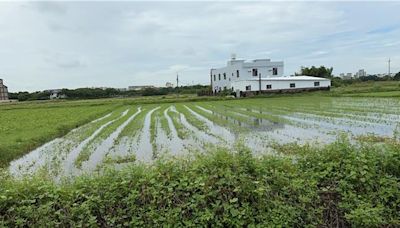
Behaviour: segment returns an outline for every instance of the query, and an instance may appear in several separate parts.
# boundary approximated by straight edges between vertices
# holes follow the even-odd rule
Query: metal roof
[[[322,81],[330,81],[330,79],[318,77],[306,76],[291,76],[289,77],[275,77],[261,78],[262,81],[317,81],[315,80]],[[261,79],[255,77],[251,79],[239,80],[240,81],[258,81]]]

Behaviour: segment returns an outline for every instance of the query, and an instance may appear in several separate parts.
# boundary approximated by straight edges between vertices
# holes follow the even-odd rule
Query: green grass
[[[190,113],[183,105],[185,105],[219,125],[227,127],[236,131],[246,131],[223,118],[208,113],[198,109],[196,105],[212,108],[220,114],[241,121],[248,122],[245,117],[235,114],[239,113],[257,118],[298,126],[298,124],[285,119],[285,116],[299,113],[305,116],[316,115],[320,121],[328,120],[334,123],[334,118],[346,118],[364,121],[372,121],[393,124],[364,116],[367,112],[382,116],[389,115],[400,115],[398,98],[384,98],[397,96],[398,90],[389,92],[366,92],[361,95],[365,97],[330,97],[313,94],[308,95],[300,94],[293,96],[224,100],[208,101],[185,103],[188,99],[202,100],[191,96],[175,98],[171,97],[161,97],[126,99],[112,99],[77,101],[35,102],[23,102],[15,104],[0,104],[0,166],[5,167],[11,161],[22,156],[26,153],[53,139],[64,135],[71,130],[122,106],[132,104],[143,106],[143,112],[138,115],[132,123],[123,130],[121,136],[133,136],[140,131],[147,106],[156,107],[157,100],[166,107],[174,104],[178,111],[185,115],[189,123],[201,130],[207,130],[205,124]],[[162,128],[170,138],[171,134],[167,121],[162,112],[156,112]],[[368,91],[376,84],[370,83],[355,86],[360,88],[356,91]],[[378,84],[383,88],[396,88],[396,82]],[[350,93],[346,96],[359,96],[360,93]],[[175,123],[179,129],[180,124],[175,117]],[[86,132],[89,133],[96,129],[94,125],[92,130]],[[348,90],[342,89],[343,95]],[[82,134],[83,138],[88,134]],[[374,98],[378,96],[383,98]],[[179,134],[184,137],[183,133]]]
[[[104,160],[103,159],[103,164],[108,165],[122,164],[127,163],[135,162],[136,160],[136,156],[133,154],[128,154],[128,155],[111,157],[112,156],[106,156]]]
[[[368,143],[353,145],[346,140],[341,140],[322,148],[293,145],[282,150],[278,156],[269,155],[258,157],[242,147],[237,147],[234,152],[222,148],[186,157],[160,160],[152,165],[132,164],[121,170],[106,169],[102,175],[83,176],[69,182],[56,184],[39,176],[30,179],[16,180],[0,175],[0,226],[22,226],[35,227],[50,226],[73,227],[80,226],[95,227],[99,226],[106,227],[114,226],[147,227],[169,226],[188,227],[272,226],[281,227],[334,227],[338,226],[367,227],[400,227],[399,213],[400,197],[400,147],[398,141],[377,145]]]
[[[37,104],[7,105],[0,106],[0,167],[4,167],[11,161],[19,157],[54,138],[62,136],[69,132],[72,129],[89,122],[94,119],[109,113],[119,105],[117,104],[111,104],[103,105],[95,104],[83,105],[81,103],[69,103],[69,105],[61,104],[52,104],[46,105],[41,103]]]
[[[213,102],[216,104],[205,106],[217,112],[222,115],[230,117],[242,122],[252,125],[255,123],[250,120],[247,116],[261,119],[265,119],[272,122],[277,122],[289,124],[292,124],[292,122],[277,115],[280,114],[268,114],[264,109],[260,103],[256,104],[252,110],[250,105],[249,107],[249,102],[245,102],[234,104],[229,104],[218,102]],[[238,115],[237,114],[245,115],[246,117]],[[254,112],[258,110],[260,112]],[[276,110],[273,111],[276,112]]]
[[[164,114],[165,110],[170,106],[165,106],[161,108],[160,112],[158,112],[159,116],[160,123],[161,127],[166,134],[168,138],[171,138],[172,136],[171,130],[169,126],[168,121],[165,117]]]
[[[116,115],[113,120],[115,120],[114,121],[103,129],[102,128],[101,132],[97,135],[91,140],[88,143],[80,152],[76,160],[75,161],[75,166],[79,168],[81,168],[81,167],[83,163],[84,162],[89,160],[90,156],[96,149],[100,144],[102,140],[104,140],[109,136],[122,124],[126,121],[137,111],[136,107],[130,106],[124,106],[115,111]],[[122,117],[122,113],[126,111],[128,111],[126,115]]]
[[[205,111],[198,107],[197,104],[188,104],[187,107],[188,107],[193,111],[197,113],[216,124],[223,126],[235,131],[246,131],[249,129],[244,128],[234,124],[233,123],[222,116],[220,115],[215,115]],[[201,102],[199,106],[201,107]]]
[[[347,96],[345,95],[360,93],[360,95],[363,94],[368,96],[369,92],[373,94],[379,92],[388,92],[399,91],[400,89],[400,82],[398,81],[367,81],[369,82],[364,82],[356,83],[346,86],[344,86],[332,89],[331,93],[334,95],[342,95]],[[396,96],[397,96],[397,93],[392,94]]]
[[[348,96],[357,97],[400,97],[400,89],[399,87],[398,91],[392,91],[376,92],[360,93],[356,93],[348,95]]]
[[[183,125],[181,121],[180,114],[174,111],[168,110],[167,114],[169,115],[177,132],[178,137],[181,139],[185,139],[189,137],[190,131]]]
[[[159,121],[160,121],[163,116],[163,111],[165,110],[166,106],[164,105],[153,112],[151,116],[150,131],[150,141],[152,145],[153,152],[156,153],[157,148],[156,139],[158,128]]]
[[[186,107],[187,104],[178,104],[175,106],[178,112],[183,114],[189,123],[199,129],[205,132],[209,132],[209,129],[206,124],[194,116]]]
[[[142,110],[134,119],[134,120],[127,125],[122,131],[117,140],[118,141],[123,137],[130,137],[132,138],[138,135],[143,127],[144,123],[144,118],[145,120],[146,114],[154,107],[151,105],[144,105],[146,106],[141,106],[141,110]]]

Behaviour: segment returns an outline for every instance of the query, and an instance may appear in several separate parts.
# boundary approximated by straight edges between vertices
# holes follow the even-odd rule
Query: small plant
[[[393,138],[396,140],[400,141],[400,123],[398,123],[395,128],[393,134]]]

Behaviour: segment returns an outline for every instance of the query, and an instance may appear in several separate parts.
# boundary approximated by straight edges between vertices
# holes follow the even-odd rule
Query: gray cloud
[[[71,61],[59,63],[57,65],[62,68],[73,69],[73,68],[77,68],[86,67],[86,64],[78,60],[71,60]]]
[[[353,72],[364,67],[368,72],[377,73],[386,71],[385,60],[390,56],[393,61],[393,71],[400,71],[400,44],[398,40],[400,30],[393,27],[393,23],[400,20],[398,4],[388,2],[382,3],[368,2],[364,3],[298,2],[153,2],[47,2],[22,3],[0,2],[0,71],[11,91],[69,87],[100,86],[122,87],[137,84],[150,84],[163,85],[168,81],[174,82],[178,70],[183,83],[208,83],[209,68],[224,65],[232,52],[243,58],[268,58],[285,61],[285,73],[291,74],[302,66],[315,65],[334,66],[334,73]]]
[[[30,4],[32,8],[37,10],[42,13],[59,14],[64,14],[67,12],[67,8],[66,5],[61,2],[57,2],[53,1],[52,2],[48,1],[40,1],[36,2],[31,2]]]

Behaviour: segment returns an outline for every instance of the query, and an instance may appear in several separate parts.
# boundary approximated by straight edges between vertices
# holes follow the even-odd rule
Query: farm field
[[[42,110],[30,111],[13,109],[0,112],[5,116],[4,112],[15,112],[13,122],[31,123],[37,132],[28,134],[35,136],[41,134],[42,139],[53,128],[48,126],[41,130],[41,121],[58,126],[69,122],[59,123],[58,119],[64,119],[65,115],[69,115],[73,124],[83,121],[88,123],[74,129],[64,136],[53,140],[11,162],[9,168],[10,173],[15,176],[36,173],[43,173],[57,179],[68,176],[74,176],[98,171],[110,166],[121,168],[133,162],[150,163],[159,157],[184,155],[208,150],[216,147],[231,148],[243,146],[256,155],[273,154],[283,146],[289,144],[322,146],[334,142],[342,135],[347,135],[354,142],[372,138],[379,140],[392,137],[400,131],[400,100],[395,98],[360,98],[302,96],[298,97],[282,97],[263,99],[250,99],[215,101],[141,104],[122,102],[112,105],[79,106],[79,108],[65,108],[56,115],[52,115],[52,110]],[[18,140],[10,138],[1,144],[12,148],[12,143],[18,146]],[[14,133],[15,137],[23,138],[24,134]],[[11,119],[1,125],[6,128]],[[54,121],[49,123],[48,118]],[[46,113],[52,117],[41,114]]]
[[[90,121],[107,113],[116,106],[113,104],[99,104],[87,102],[71,102],[66,103],[28,104],[30,103],[3,105],[0,106],[0,167],[4,167],[12,160],[21,156],[46,142],[59,136],[65,135],[68,131]]]
[[[332,94],[345,96],[348,95],[356,94],[368,96],[375,96],[375,93],[384,92],[382,93],[392,92],[394,96],[398,96],[398,92],[400,88],[400,82],[398,81],[367,81],[365,82],[360,82],[342,86],[335,88],[332,89]]]
[[[2,128],[8,131],[0,131],[0,140],[13,159],[6,170],[0,170],[0,227],[28,226],[37,227],[51,226],[74,227],[112,227],[116,226],[149,227],[171,225],[180,227],[229,226],[328,227],[399,227],[400,184],[400,132],[399,128],[400,100],[396,98],[367,98],[325,97],[313,95],[212,101],[186,102],[163,101],[159,98],[140,100],[111,100],[4,105],[0,111]],[[33,142],[44,144],[30,151],[21,150],[12,138],[31,139],[24,142],[26,146]],[[35,132],[30,134],[23,129]],[[16,128],[23,121],[22,127]]]
[[[147,103],[168,103],[176,101],[190,101],[204,99],[188,95],[179,97],[173,96],[161,96],[143,97],[124,99],[104,99],[88,100],[66,101],[40,101],[9,103],[0,103],[0,167],[5,167],[14,159],[19,157],[41,145],[57,137],[64,135],[73,129],[111,112],[121,105],[131,105]],[[222,99],[217,97],[210,100]]]

